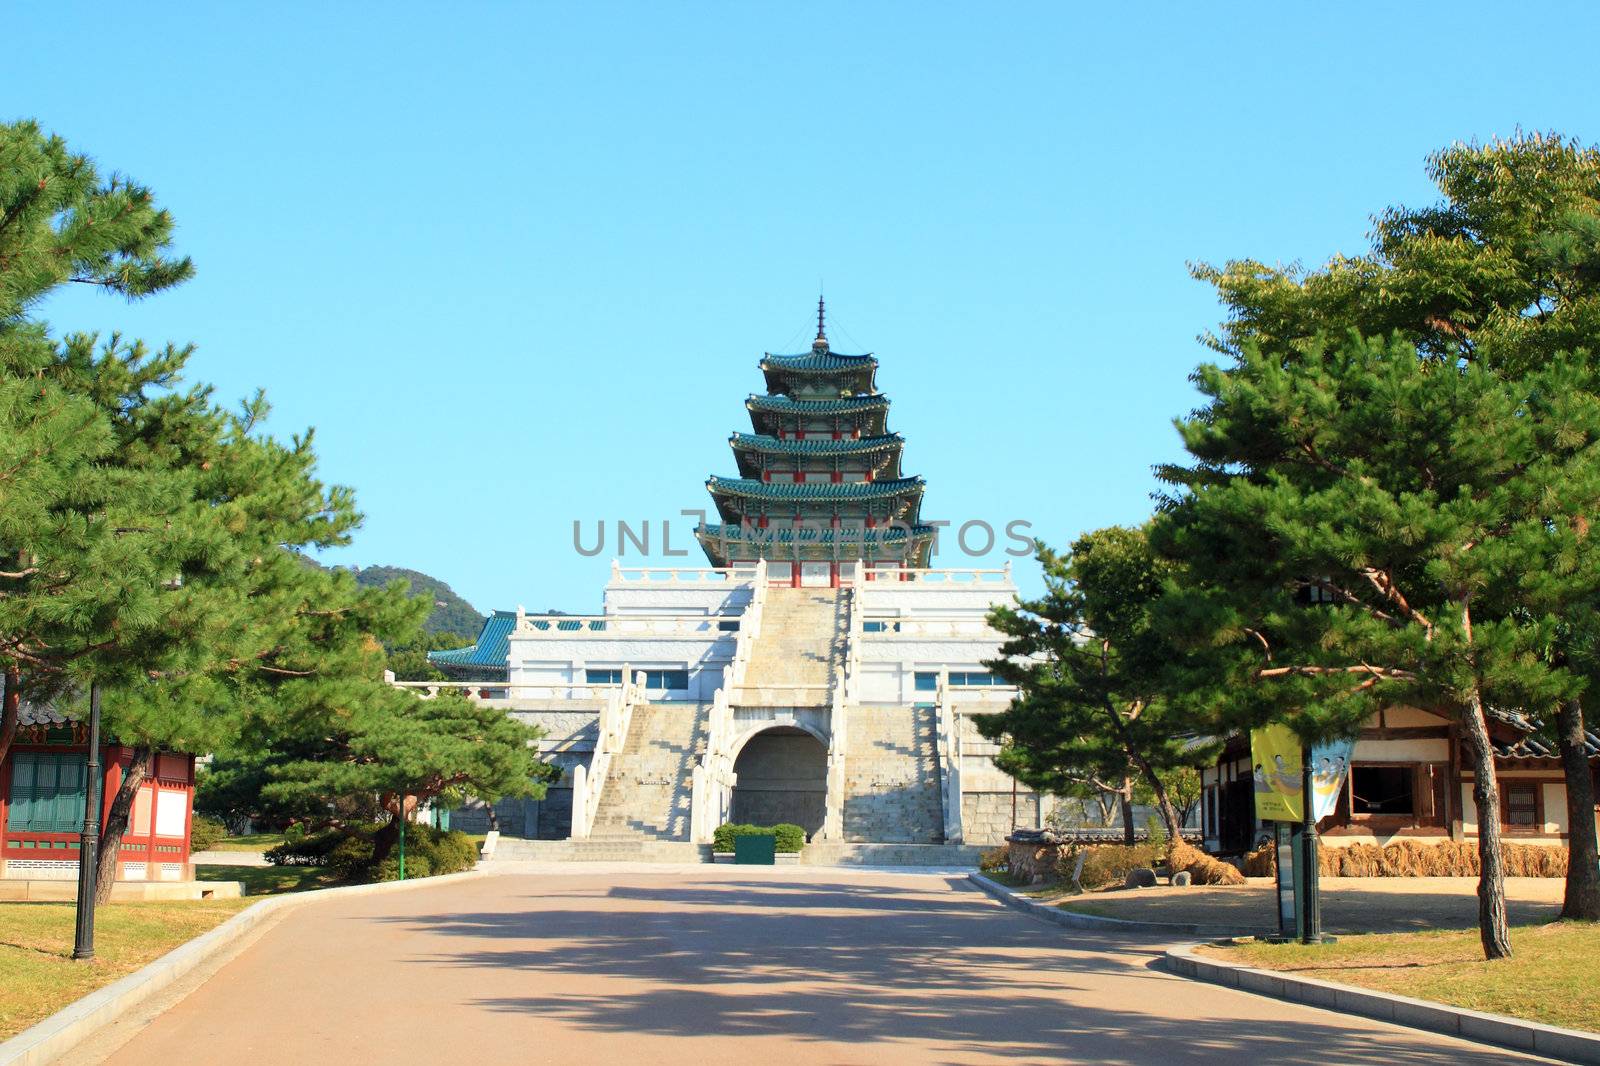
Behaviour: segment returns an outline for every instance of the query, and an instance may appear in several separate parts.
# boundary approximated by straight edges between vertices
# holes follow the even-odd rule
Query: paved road
[[[514,1063],[777,1066],[781,1064],[1106,1063],[1281,1063],[1488,1064],[1513,1059],[1507,1053],[1187,981],[1152,968],[1158,948],[1123,936],[1065,931],[1000,907],[956,877],[804,868],[763,870],[710,866],[664,870],[503,876],[299,907],[187,997],[138,1032],[106,1061],[118,1064],[183,1063],[491,1064]]]

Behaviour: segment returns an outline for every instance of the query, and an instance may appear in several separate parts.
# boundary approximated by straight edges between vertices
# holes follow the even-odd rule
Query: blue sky
[[[747,427],[742,397],[760,387],[759,354],[804,347],[820,281],[829,296],[835,349],[876,351],[909,471],[927,477],[926,518],[1028,522],[1051,542],[1149,514],[1152,465],[1178,455],[1171,419],[1194,405],[1186,374],[1206,355],[1195,339],[1221,312],[1184,264],[1240,257],[1309,262],[1364,248],[1369,215],[1390,203],[1432,200],[1423,157],[1448,142],[1540,128],[1600,140],[1591,51],[1600,18],[1588,5],[1542,4],[1539,14],[1486,4],[1199,5],[677,4],[91,5],[9,4],[0,118],[32,117],[102,163],[150,185],[178,218],[178,244],[199,266],[192,284],[138,305],[72,291],[43,308],[54,325],[198,343],[192,372],[232,398],[264,386],[281,436],[314,425],[324,478],[354,486],[367,521],[353,544],[327,561],[411,566],[442,577],[479,607],[596,609],[609,557],[575,553],[572,522],[650,521],[659,558],[661,521],[706,504],[705,475],[734,471],[726,435]],[[974,565],[948,548],[939,563]]]

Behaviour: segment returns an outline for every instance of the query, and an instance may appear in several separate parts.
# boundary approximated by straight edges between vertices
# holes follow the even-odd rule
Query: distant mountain
[[[454,591],[443,581],[416,570],[391,566],[370,566],[362,568],[349,567],[358,584],[364,587],[385,587],[394,581],[403,579],[409,582],[411,596],[425,595],[432,599],[434,606],[423,627],[425,633],[452,633],[461,635],[469,642],[479,634],[485,616]]]

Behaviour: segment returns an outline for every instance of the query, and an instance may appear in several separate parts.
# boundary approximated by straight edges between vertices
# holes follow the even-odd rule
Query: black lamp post
[[[101,796],[100,750],[100,692],[98,683],[92,682],[90,686],[90,707],[85,814],[83,830],[80,838],[75,940],[72,958],[80,960],[92,959],[94,955],[94,898],[97,879],[99,823]]]

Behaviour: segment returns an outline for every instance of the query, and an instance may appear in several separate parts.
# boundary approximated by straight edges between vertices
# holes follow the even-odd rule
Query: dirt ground
[[[1322,877],[1323,926],[1329,933],[1388,932],[1473,928],[1477,922],[1477,878],[1350,878]],[[1249,933],[1268,933],[1276,930],[1275,892],[1271,878],[1251,878],[1247,886],[1174,888],[1169,886],[1105,892],[1070,898],[1064,904],[1072,910],[1131,920],[1196,924]],[[1507,882],[1508,909],[1514,925],[1552,920],[1559,913],[1565,881],[1555,878],[1510,878]]]

